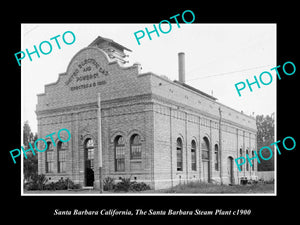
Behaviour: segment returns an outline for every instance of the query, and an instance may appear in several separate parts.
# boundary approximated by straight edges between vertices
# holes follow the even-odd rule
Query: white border
[[[277,151],[274,150],[274,193],[240,193],[234,194],[230,193],[218,194],[203,193],[199,194],[193,193],[194,194],[186,193],[175,193],[177,194],[171,193],[137,193],[139,194],[131,193],[113,193],[107,194],[102,193],[87,194],[89,193],[83,194],[68,194],[64,193],[62,194],[53,192],[53,194],[39,193],[29,194],[31,193],[24,193],[23,185],[24,175],[23,173],[24,157],[21,157],[21,196],[277,196]],[[23,109],[24,105],[23,100],[23,81],[24,77],[22,76],[23,72],[21,65],[21,146],[23,142]],[[275,105],[274,121],[275,123],[275,141],[277,141],[277,79],[274,79],[275,81],[276,98]],[[24,43],[23,35],[24,31],[22,24],[21,24],[21,49],[23,49]],[[277,64],[277,50],[278,45],[277,40],[277,23],[269,23],[276,25],[276,38],[275,36],[276,42],[276,66]],[[218,24],[216,23],[210,23],[213,24]]]

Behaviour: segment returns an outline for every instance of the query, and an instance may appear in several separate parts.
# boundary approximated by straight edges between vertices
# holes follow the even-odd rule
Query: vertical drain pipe
[[[219,159],[220,165],[219,163],[220,167],[220,179],[221,185],[223,184],[222,171],[222,133],[221,129],[222,115],[221,107],[219,107],[219,112],[220,116],[219,121]]]

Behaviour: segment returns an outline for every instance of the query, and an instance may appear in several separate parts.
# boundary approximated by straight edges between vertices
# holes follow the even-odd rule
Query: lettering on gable
[[[69,78],[64,84],[69,85],[72,80],[75,85],[70,87],[71,92],[72,91],[77,90],[84,89],[97,86],[106,84],[106,80],[103,80],[103,76],[109,76],[109,72],[99,65],[99,64],[96,60],[92,58],[87,58],[89,59],[85,59],[79,63]]]

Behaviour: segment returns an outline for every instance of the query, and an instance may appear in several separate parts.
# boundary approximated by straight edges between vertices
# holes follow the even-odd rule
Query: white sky
[[[33,62],[29,60],[28,55],[21,63],[22,89],[21,122],[28,120],[33,133],[37,131],[37,123],[35,111],[37,102],[37,94],[44,93],[44,85],[57,81],[59,73],[65,72],[72,57],[83,48],[88,46],[98,36],[109,38],[132,50],[132,52],[126,52],[129,56],[128,66],[136,62],[142,63],[142,72],[152,72],[158,75],[164,75],[173,80],[178,80],[178,52],[185,52],[186,83],[200,90],[213,95],[220,102],[239,111],[243,110],[245,114],[270,114],[276,110],[276,79],[275,71],[269,70],[276,66],[276,24],[186,24],[182,22],[179,29],[176,24],[172,24],[172,30],[167,34],[160,33],[158,38],[154,32],[151,36],[152,40],[148,39],[147,35],[142,39],[140,39],[141,45],[137,44],[134,33],[139,30],[152,29],[154,24],[22,24],[22,41],[21,50],[25,52],[26,47],[31,53],[34,49],[33,44],[37,47],[43,41],[51,41],[53,49],[49,55],[40,54],[40,59],[36,54],[32,55]],[[267,86],[261,85],[260,89],[253,85],[253,92],[249,91],[248,87],[240,93],[243,95],[239,97],[234,85],[239,82],[254,81],[254,74],[258,78],[262,71],[269,71],[273,76],[273,82]],[[72,31],[76,37],[76,41],[71,45],[64,44],[61,38],[58,38],[61,47],[60,51],[57,47],[54,40],[49,39],[55,36],[60,35],[67,31]],[[169,29],[162,27],[163,31]],[[268,78],[262,79],[267,82]],[[46,46],[42,45],[47,51]]]

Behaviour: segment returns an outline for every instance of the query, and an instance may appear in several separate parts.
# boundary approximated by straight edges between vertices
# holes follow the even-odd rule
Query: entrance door
[[[230,184],[234,184],[234,180],[233,165],[233,159],[232,157],[228,157],[227,163],[227,167],[229,179]]]
[[[94,182],[94,141],[91,139],[87,139],[85,143],[85,180],[85,185],[88,186],[93,186]]]
[[[86,170],[85,174],[86,180],[86,186],[93,186],[94,180],[94,173],[93,169],[87,167]]]
[[[203,170],[203,174],[204,182],[209,182],[209,161],[202,161],[203,168],[202,172]]]

